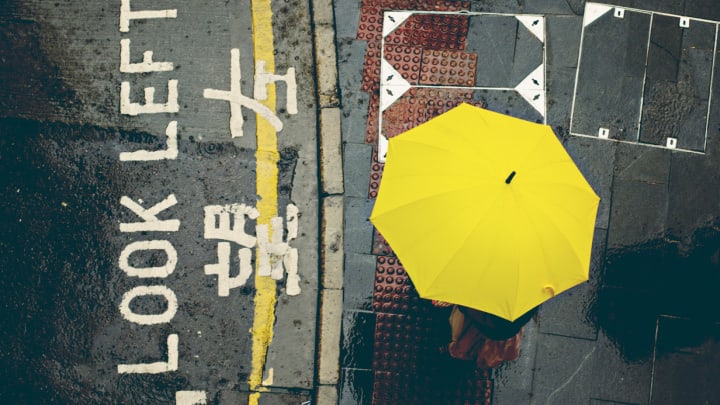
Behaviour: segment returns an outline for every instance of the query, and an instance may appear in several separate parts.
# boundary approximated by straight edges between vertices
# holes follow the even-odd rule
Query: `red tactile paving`
[[[381,57],[380,42],[372,41],[367,44],[364,62],[361,89],[366,92],[377,92],[380,86],[379,79],[381,67]]]
[[[417,126],[438,115],[464,102],[484,108],[483,102],[473,100],[473,90],[457,88],[412,88],[382,113],[382,132],[387,138],[391,138]]]
[[[408,314],[413,314],[417,315],[429,312],[433,307],[429,305],[429,302],[420,298],[414,288],[407,274],[397,258],[393,256],[378,256],[377,259],[372,307],[374,311],[379,313]]]
[[[379,41],[382,35],[383,19],[383,11],[404,10],[429,11],[454,11],[469,10],[469,1],[408,0],[364,0],[361,5],[360,19],[358,26],[357,39],[372,41]],[[442,26],[438,30],[443,31]]]
[[[419,47],[392,45],[385,44],[384,54],[385,60],[390,63],[399,74],[412,85],[417,85],[419,82],[422,57],[423,50]]]
[[[469,10],[471,2],[467,1],[407,0],[363,0],[361,6],[360,19],[356,38],[368,41],[368,52],[371,47],[378,49],[382,38],[383,12],[387,10],[447,11]],[[404,28],[404,32],[409,35],[408,39],[417,38],[419,46],[427,46],[431,49],[464,49],[465,36],[467,32],[467,16],[440,16],[420,15],[409,18],[415,22],[412,29]],[[376,66],[379,72],[379,52],[375,52],[372,56],[366,55],[365,67],[372,72]],[[364,85],[363,91],[373,91],[368,89]],[[372,78],[366,78],[369,83],[373,82]],[[425,30],[426,34],[421,34],[419,30]],[[364,74],[363,82],[367,81]],[[398,44],[403,44],[402,39]],[[373,57],[378,60],[373,62]]]
[[[422,358],[422,351],[434,346],[435,336],[438,332],[433,329],[433,320],[429,318],[410,315],[403,315],[379,313],[376,318],[376,327],[375,331],[373,369],[377,371],[401,371],[410,372],[415,371],[415,367]]]
[[[446,405],[491,405],[492,381],[478,378],[463,378],[456,372],[443,373],[435,372],[415,373],[399,372],[375,371],[372,405],[396,405],[400,404],[429,405],[441,404]]]
[[[384,167],[383,163],[378,162],[377,153],[376,149],[373,150],[372,159],[370,177],[370,185],[368,194],[368,198],[372,199],[376,198],[380,183]],[[384,254],[382,253],[374,253],[377,254]],[[375,251],[375,247],[373,250]]]
[[[379,94],[376,92],[371,93],[368,105],[368,111],[366,125],[366,133],[365,140],[367,144],[376,145],[378,140],[379,124]]]
[[[426,105],[425,100],[420,99],[416,96],[418,89],[412,89],[397,100],[382,113],[382,133],[389,139],[417,126],[426,121]]]
[[[373,7],[382,10],[406,10],[429,11],[454,11],[469,10],[470,6],[470,1],[466,0],[362,0],[362,6]]]
[[[377,230],[374,230],[374,234],[373,249],[372,253],[375,255],[393,256],[394,253],[385,239]]]
[[[469,22],[468,16],[456,15],[428,14],[411,15],[403,24],[398,27],[391,33],[385,37],[385,43],[400,45],[418,46],[426,49],[441,50],[464,50],[465,48]]]
[[[357,39],[369,41],[380,41],[382,35],[383,17],[383,8],[377,1],[371,0],[364,0],[361,5],[359,24],[358,23]]]
[[[424,50],[422,56],[420,80],[420,85],[439,85],[462,86],[471,87],[475,85],[475,72],[477,61],[477,54],[459,51],[445,50]]]

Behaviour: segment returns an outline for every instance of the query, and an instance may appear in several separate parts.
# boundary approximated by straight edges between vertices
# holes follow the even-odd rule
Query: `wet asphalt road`
[[[239,49],[239,90],[248,97],[257,96],[253,80],[255,44],[250,1],[191,3],[124,1],[132,10],[176,10],[155,18],[134,14],[123,30],[121,3],[12,1],[2,6],[0,37],[0,155],[2,202],[1,270],[0,403],[175,403],[177,391],[202,391],[209,402],[247,400],[252,363],[256,287],[253,276],[222,291],[218,275],[205,266],[222,263],[221,244],[229,246],[229,279],[235,278],[243,265],[252,270],[258,259],[238,256],[242,248],[251,248],[258,223],[249,210],[260,203],[256,185],[266,174],[258,174],[255,107],[242,108],[241,136],[231,137],[230,103],[207,96],[206,89],[226,91],[231,88],[231,48]],[[284,220],[284,238],[288,236],[289,205],[297,206],[299,231],[291,246],[299,250],[300,294],[289,296],[284,279],[275,284],[274,335],[259,373],[268,384],[283,388],[266,396],[282,402],[306,400],[314,384],[315,315],[317,306],[317,187],[314,86],[308,4],[290,1],[271,5],[277,23],[274,42],[265,47],[275,54],[274,72],[281,75],[294,68],[298,94],[293,98],[285,81],[277,84],[277,118],[284,126],[277,134],[276,216]],[[229,222],[233,237],[208,230],[222,228],[223,215]],[[230,217],[241,203],[247,215]],[[146,87],[155,87],[153,111],[147,108],[153,99]],[[125,45],[131,59],[121,60]],[[297,112],[288,106],[296,100]]]

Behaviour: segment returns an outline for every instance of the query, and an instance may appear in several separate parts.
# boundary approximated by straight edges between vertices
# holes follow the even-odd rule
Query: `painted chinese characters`
[[[204,98],[228,101],[230,105],[230,129],[232,138],[243,136],[243,118],[241,108],[245,107],[250,109],[268,121],[278,132],[282,130],[283,123],[272,110],[259,102],[267,99],[267,85],[279,81],[285,82],[287,90],[287,113],[292,114],[297,114],[295,69],[290,67],[285,75],[276,75],[265,71],[265,64],[262,60],[257,62],[254,83],[254,99],[241,94],[241,80],[240,57],[239,49],[233,48],[231,52],[231,67],[230,90],[204,89]]]
[[[245,232],[246,219],[256,220],[259,215],[258,209],[242,204],[231,204],[229,205],[212,205],[204,207],[204,239],[219,240],[217,248],[218,262],[204,266],[205,275],[217,275],[218,283],[218,295],[222,297],[229,296],[231,289],[245,285],[252,272],[252,248],[257,247],[258,275],[271,277],[276,280],[282,280],[287,272],[286,291],[288,295],[298,295],[301,291],[299,284],[297,249],[290,247],[289,243],[297,237],[298,225],[298,208],[292,204],[288,205],[284,226],[282,217],[272,217],[269,230],[267,225],[257,225],[255,231],[256,237]],[[231,276],[231,241],[238,246],[238,274]],[[285,228],[288,235],[282,240]]]

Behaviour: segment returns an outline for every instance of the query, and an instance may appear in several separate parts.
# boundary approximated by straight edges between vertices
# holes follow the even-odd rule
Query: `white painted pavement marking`
[[[174,67],[172,62],[157,62],[153,61],[153,51],[148,50],[143,52],[143,61],[139,63],[130,63],[131,58],[130,53],[131,40],[127,38],[120,40],[121,46],[120,67],[120,71],[124,73],[142,73],[153,72],[172,71]]]
[[[176,18],[177,14],[177,9],[155,10],[132,11],[131,9],[130,0],[121,0],[120,17],[120,22],[119,26],[120,32],[129,32],[129,24],[131,20],[142,19],[172,18]]]
[[[178,368],[178,347],[179,339],[177,334],[171,334],[167,336],[168,359],[165,363],[163,361],[151,363],[127,364],[120,364],[116,367],[119,374],[155,374],[176,371]]]
[[[383,112],[388,108],[411,88],[434,88],[476,90],[514,91],[522,97],[534,109],[541,115],[543,122],[547,124],[547,111],[545,77],[545,63],[546,57],[545,40],[546,36],[545,27],[545,17],[541,15],[528,14],[490,13],[461,11],[457,12],[431,12],[385,11],[383,21],[383,32],[381,44],[380,98],[378,120],[378,140],[377,155],[379,163],[385,162],[388,146],[388,140],[382,131],[383,125]],[[468,17],[477,16],[500,16],[514,18],[536,38],[540,41],[542,52],[542,63],[536,68],[514,88],[481,86],[417,85],[411,85],[384,57],[385,37],[391,33],[413,14],[459,15]]]
[[[172,113],[176,113],[179,111],[178,96],[178,80],[168,80],[167,102],[163,103],[154,103],[155,87],[148,87],[144,88],[144,96],[145,104],[136,103],[130,100],[130,81],[124,81],[121,83],[120,102],[121,114],[129,115],[133,116],[141,114]]]
[[[717,52],[718,33],[720,29],[720,21],[711,20],[668,13],[616,6],[591,2],[586,3],[580,40],[580,46],[576,71],[570,119],[570,134],[576,136],[608,140],[621,143],[635,144],[650,147],[676,150],[689,153],[704,154],[706,150],[709,131],[710,114],[712,106],[712,93]],[[634,140],[615,139],[610,137],[610,129],[599,124],[597,135],[591,135],[577,132],[574,123],[577,101],[577,97],[582,58],[585,51],[585,32],[587,27],[611,10],[614,10],[613,17],[624,19],[626,12],[645,14],[649,15],[649,25],[646,43],[646,50],[642,87],[639,110],[643,109],[650,49],[651,45],[651,37],[656,15],[668,17],[677,18],[679,27],[689,29],[691,25],[691,20],[701,23],[713,24],[715,28],[715,36],[713,42],[712,62],[709,72],[708,104],[706,116],[705,132],[702,151],[678,148],[677,144],[678,138],[668,137],[664,144],[653,144],[640,141],[640,130],[642,126],[642,114],[638,115],[636,136]]]
[[[283,130],[283,124],[273,110],[260,102],[267,99],[267,85],[279,81],[285,81],[287,92],[287,110],[289,114],[297,114],[295,69],[290,67],[285,75],[272,74],[265,71],[265,61],[257,61],[256,66],[256,74],[254,80],[254,99],[243,95],[241,91],[241,80],[240,55],[239,49],[233,48],[231,52],[230,85],[230,91],[205,88],[203,94],[204,98],[228,101],[230,105],[230,129],[232,138],[243,136],[243,128],[244,120],[242,114],[242,107],[248,108],[269,122],[277,132]]]

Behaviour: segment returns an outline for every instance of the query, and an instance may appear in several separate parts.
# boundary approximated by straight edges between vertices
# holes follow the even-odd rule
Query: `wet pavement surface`
[[[315,343],[318,285],[318,223],[315,85],[308,2],[261,3],[276,20],[276,41],[254,42],[249,2],[195,4],[132,2],[132,17],[122,25],[131,3],[7,1],[0,12],[0,183],[2,216],[0,298],[0,402],[10,404],[81,403],[190,403],[188,398],[199,394],[209,403],[233,403],[294,404],[309,401],[315,386]],[[274,60],[266,59],[265,71],[284,74],[294,67],[297,93],[292,94],[287,83],[278,86],[276,119],[282,122],[284,131],[271,127],[277,142],[258,145],[256,133],[266,120],[246,104],[233,121],[229,101],[207,97],[208,91],[235,88],[249,98],[254,96],[255,60],[263,50]],[[277,258],[275,253],[243,255],[260,243],[274,247],[278,241],[302,252],[295,260],[300,272],[299,290],[291,295],[288,275],[254,277],[255,263]],[[273,297],[271,312],[257,306],[259,291]],[[277,237],[271,241],[257,232],[262,220]],[[277,174],[257,167],[271,155]],[[277,329],[275,336],[257,344],[258,333]],[[233,49],[238,52],[237,67],[245,76],[231,72]],[[274,184],[272,192],[259,192],[257,184]],[[147,18],[144,8],[168,11]],[[258,327],[257,318],[269,317],[268,327]],[[290,268],[273,266],[284,274]],[[231,132],[242,128],[244,137]],[[254,374],[263,381],[249,382]],[[273,204],[276,212],[261,207]],[[270,22],[264,28],[274,34]]]
[[[490,0],[484,1],[336,0],[334,13],[341,100],[344,178],[344,271],[339,394],[340,404],[720,404],[720,318],[716,290],[720,283],[720,99],[718,37],[719,7],[714,0],[659,1],[617,0],[615,7],[578,0]],[[250,389],[257,284],[253,278],[221,295],[218,274],[207,274],[206,264],[220,264],[218,241],[207,237],[204,207],[259,204],[257,139],[252,136],[231,138],[229,102],[202,96],[205,89],[230,89],[230,48],[238,48],[242,94],[253,95],[254,48],[249,2],[184,5],[161,2],[152,7],[178,9],[177,17],[131,22],[129,34],[118,29],[120,5],[10,1],[0,12],[0,189],[3,193],[1,256],[0,400],[4,403],[174,403],[176,391],[203,390],[209,403],[250,403],[265,386],[257,404],[306,404],[317,385],[315,363],[318,274],[301,271],[303,294],[288,297],[284,281],[270,288],[278,301],[270,325],[276,332],[263,357],[262,386]],[[439,352],[449,339],[448,312],[420,299],[393,251],[368,221],[382,176],[383,141],[464,102],[551,126],[602,200],[598,212],[589,281],[544,304],[525,332],[520,359],[493,370],[478,371]],[[297,69],[297,115],[288,110],[287,85],[278,85],[278,116],[285,126],[277,138],[277,216],[285,219],[290,203],[299,206],[300,269],[318,269],[317,108],[308,2],[273,2],[276,73]],[[180,96],[176,112],[121,114],[121,81],[131,82],[130,100],[143,100],[143,87],[157,87],[156,106],[171,98],[169,81],[177,79]],[[132,40],[132,60],[138,66],[142,49],[153,49],[152,61],[173,61],[173,71],[136,73],[120,72],[121,39]],[[129,162],[118,159],[124,152],[167,148],[177,120],[177,159]],[[123,197],[146,209],[158,205],[156,216],[170,229],[120,232],[120,225],[137,221],[140,209]],[[263,125],[247,107],[240,127],[249,135]],[[119,372],[119,365],[151,365],[158,373]],[[232,268],[242,268],[241,243],[232,244]],[[175,371],[169,355],[177,345]]]
[[[720,125],[717,36],[720,7],[706,1],[664,2],[615,2],[618,7],[571,1],[486,1],[434,3],[368,0],[362,2],[336,1],[339,77],[342,96],[346,200],[345,246],[346,250],[340,404],[416,403],[575,404],[641,404],[718,403],[718,298],[714,291],[720,284],[720,194],[715,174],[720,168]],[[470,366],[439,356],[437,346],[448,343],[447,313],[418,298],[392,254],[392,250],[367,220],[383,174],[381,136],[393,137],[462,102],[468,102],[503,113],[551,125],[602,200],[598,213],[589,281],[544,304],[538,316],[527,326],[520,359],[476,375]],[[389,33],[381,11],[413,10],[413,14]],[[521,83],[541,64],[544,70],[534,95],[523,95]],[[542,36],[538,36],[514,14],[542,16]],[[386,75],[381,71],[404,77],[406,84]],[[451,13],[460,9],[472,14]]]

